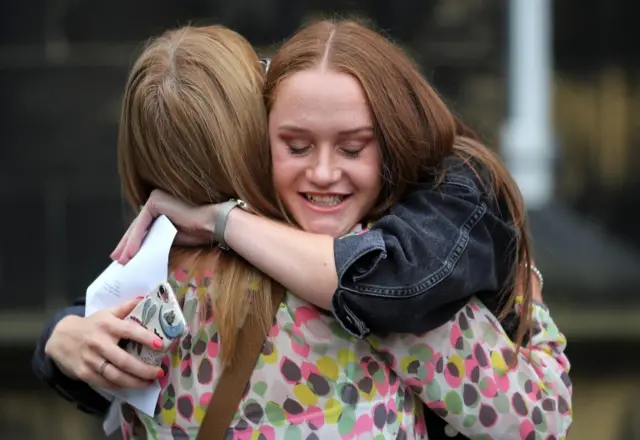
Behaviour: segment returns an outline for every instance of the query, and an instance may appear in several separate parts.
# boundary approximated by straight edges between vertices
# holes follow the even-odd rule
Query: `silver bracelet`
[[[538,279],[540,284],[540,290],[542,290],[544,283],[544,279],[540,270],[534,265],[527,264],[527,266],[533,273]]]
[[[216,215],[214,226],[214,241],[217,242],[218,247],[226,251],[230,249],[226,242],[224,236],[229,215],[232,210],[237,207],[249,212],[250,210],[248,205],[244,201],[237,199],[230,199],[229,201],[221,203],[219,206],[219,210]]]

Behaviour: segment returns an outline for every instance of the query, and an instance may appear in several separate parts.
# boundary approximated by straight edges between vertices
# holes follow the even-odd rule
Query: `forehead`
[[[283,81],[278,87],[275,101],[272,108],[271,117],[279,123],[300,125],[310,129],[334,128],[339,129],[349,128],[355,125],[371,125],[371,118],[370,109],[364,92],[358,80],[349,74],[317,69],[313,69],[295,73]]]

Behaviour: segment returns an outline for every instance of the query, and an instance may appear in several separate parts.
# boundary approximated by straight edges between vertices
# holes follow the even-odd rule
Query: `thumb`
[[[135,299],[127,301],[116,307],[111,310],[112,313],[116,318],[123,319],[133,311],[133,310],[140,302],[144,297],[139,297]]]

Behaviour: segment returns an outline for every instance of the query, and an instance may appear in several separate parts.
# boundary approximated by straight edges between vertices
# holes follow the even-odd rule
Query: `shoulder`
[[[464,153],[454,152],[445,157],[439,166],[430,170],[426,175],[423,183],[437,194],[445,197],[447,196],[484,206],[487,212],[494,218],[507,223],[511,223],[511,215],[504,196],[496,177],[485,163]]]
[[[463,155],[459,153],[449,153],[438,166],[427,171],[423,183],[434,189],[442,191],[447,191],[453,186],[462,187],[468,190],[472,194],[480,198],[491,188],[491,181],[488,170],[480,163],[472,158]]]

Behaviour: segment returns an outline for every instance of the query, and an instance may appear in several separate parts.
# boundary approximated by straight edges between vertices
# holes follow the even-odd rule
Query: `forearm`
[[[337,274],[334,257],[334,241],[332,237],[305,232],[277,222],[248,213],[240,209],[232,209],[225,230],[225,241],[237,253],[259,269],[280,283],[293,293],[317,306],[327,310],[331,309],[331,301],[337,286]]]

